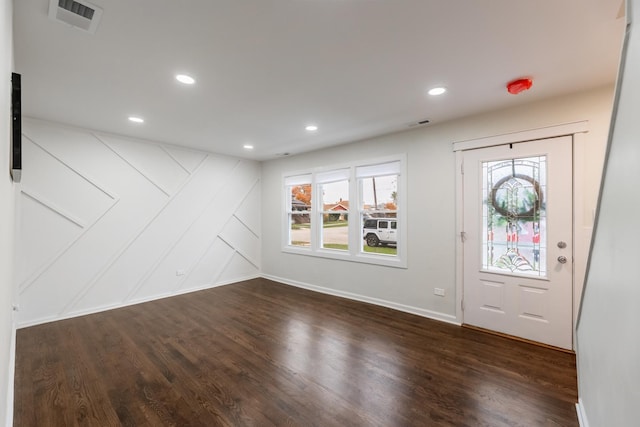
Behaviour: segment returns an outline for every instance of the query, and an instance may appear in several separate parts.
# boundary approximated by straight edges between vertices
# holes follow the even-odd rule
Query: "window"
[[[288,217],[287,245],[309,247],[311,244],[311,228],[312,194],[311,174],[288,177],[285,181],[288,205],[287,207]]]
[[[543,277],[547,276],[547,213],[545,199],[547,184],[547,155],[498,161],[482,162],[483,194],[483,213],[482,268],[507,274],[514,273]]]
[[[320,211],[318,224],[321,224],[321,247],[325,249],[341,250],[345,251],[348,250],[349,230],[349,187],[350,169],[342,169],[316,174],[316,183],[319,185],[318,194],[322,194],[322,204]]]
[[[284,176],[286,206],[285,213],[286,224],[283,251],[383,265],[406,267],[406,249],[405,226],[406,210],[403,206],[404,201],[402,197],[405,186],[404,157],[398,156],[394,158],[341,166],[334,169],[320,169]]]
[[[356,173],[360,194],[359,212],[363,224],[361,241],[365,243],[362,247],[363,252],[382,254],[388,256],[397,256],[398,248],[397,218],[398,214],[398,179],[400,175],[400,161],[356,167]],[[395,218],[394,222],[385,218]]]

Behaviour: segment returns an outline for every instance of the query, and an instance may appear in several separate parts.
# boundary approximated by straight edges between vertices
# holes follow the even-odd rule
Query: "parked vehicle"
[[[363,238],[368,246],[373,247],[380,245],[397,245],[397,219],[393,218],[365,218],[363,226]]]

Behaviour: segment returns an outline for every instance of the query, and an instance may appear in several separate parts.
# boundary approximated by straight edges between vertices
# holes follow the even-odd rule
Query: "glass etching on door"
[[[521,158],[486,162],[482,162],[483,184],[483,224],[482,261],[483,269],[496,272],[522,274],[542,277],[546,276],[546,209],[544,197],[546,190],[546,156]]]

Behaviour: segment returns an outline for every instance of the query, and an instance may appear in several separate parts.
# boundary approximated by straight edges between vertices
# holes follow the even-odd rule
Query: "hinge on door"
[[[464,164],[465,163],[461,162],[461,174],[464,175]]]
[[[461,299],[461,310],[464,311],[465,307],[464,303],[464,299]]]
[[[466,232],[462,231],[460,233],[460,238],[462,243],[464,243],[467,237],[466,234]]]

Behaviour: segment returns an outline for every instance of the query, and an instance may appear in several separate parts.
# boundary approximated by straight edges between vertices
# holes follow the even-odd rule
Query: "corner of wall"
[[[14,249],[15,187],[11,180],[9,168],[10,144],[10,133],[9,126],[11,90],[11,73],[13,69],[13,39],[12,32],[13,2],[9,0],[1,0],[0,5],[0,70],[0,131],[0,201],[0,277],[0,424],[10,427],[13,423],[13,408],[14,396],[13,392],[15,365],[16,331],[13,308],[15,294],[14,273],[13,265],[14,261]]]
[[[589,425],[586,414],[585,409],[583,405],[582,399],[579,399],[577,404],[576,402],[576,409],[578,420],[580,427],[589,427]]]
[[[579,395],[578,413],[581,425],[588,425],[586,414],[594,425],[636,426],[638,422],[638,381],[640,370],[637,361],[640,356],[640,349],[637,329],[640,319],[637,303],[640,299],[640,289],[637,285],[637,274],[634,268],[640,254],[637,238],[640,233],[640,222],[629,219],[628,213],[637,211],[640,207],[637,184],[640,179],[640,170],[637,166],[640,150],[637,142],[640,131],[637,114],[640,103],[640,82],[635,78],[640,72],[640,33],[636,32],[637,23],[640,19],[640,8],[633,8],[638,2],[627,1],[627,31],[621,58],[604,168],[577,328],[578,391]],[[620,231],[620,224],[624,224],[624,232]]]

